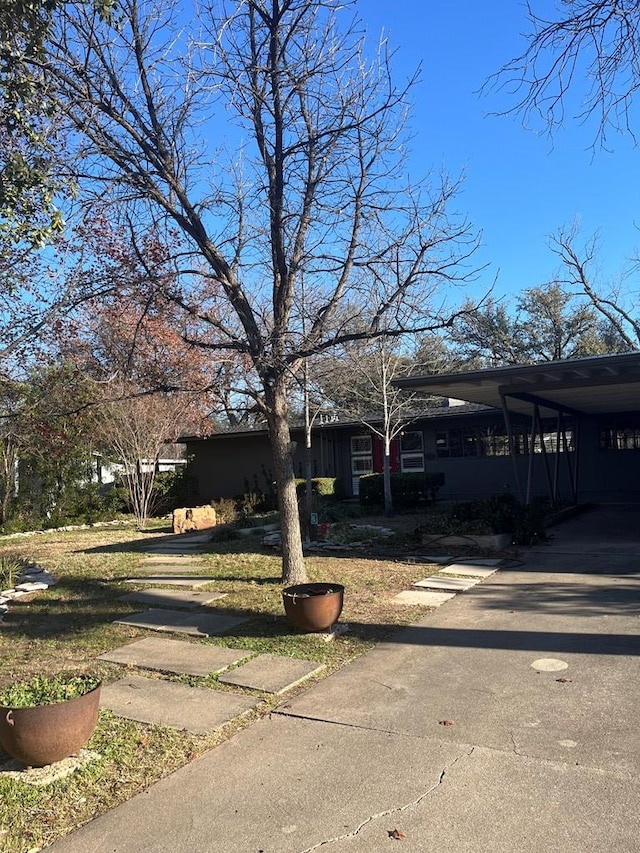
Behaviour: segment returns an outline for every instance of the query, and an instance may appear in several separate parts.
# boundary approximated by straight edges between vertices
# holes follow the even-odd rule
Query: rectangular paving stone
[[[465,577],[486,578],[497,572],[497,568],[485,568],[480,565],[472,564],[452,564],[438,571],[438,575],[457,575]]]
[[[461,592],[468,590],[478,583],[478,579],[472,579],[454,578],[438,575],[434,575],[412,584],[413,587],[446,591]]]
[[[256,699],[246,695],[240,695],[204,688],[197,688],[153,678],[130,676],[102,688],[100,705],[119,716],[141,722],[181,729],[200,735],[208,734],[233,719],[251,710],[256,704]]]
[[[178,558],[174,556],[169,558],[165,555],[151,554],[143,554],[140,559],[143,564],[149,564],[176,561],[174,560],[179,560],[180,565],[194,563],[200,565],[204,565],[203,561],[201,556],[185,555]]]
[[[222,672],[230,666],[250,656],[252,652],[207,644],[198,644],[158,637],[148,637],[117,648],[99,656],[100,660],[154,670],[205,677],[211,674]]]
[[[207,577],[199,576],[185,576],[178,574],[155,574],[144,577],[124,579],[124,582],[129,584],[148,585],[156,585],[198,588],[219,580],[215,577],[211,576]],[[226,596],[226,593],[216,593],[215,595],[220,598]]]
[[[139,564],[136,568],[137,573],[145,573],[147,572],[155,574],[159,573],[166,574],[188,574],[206,571],[207,567],[202,563],[180,563],[175,560],[164,560],[163,562],[143,563]]]
[[[221,598],[225,594],[213,592],[200,592],[189,590],[151,589],[143,591],[138,591],[119,596],[119,600],[153,606],[193,609],[203,606],[212,601]]]
[[[144,612],[135,614],[115,620],[115,624],[122,624],[134,627],[170,633],[183,633],[191,636],[206,637],[225,633],[248,620],[248,618],[216,613],[199,613],[195,614],[165,609],[151,609]]]
[[[219,681],[226,684],[258,690],[274,694],[280,694],[285,692],[325,668],[324,664],[319,664],[311,661],[267,654],[262,654],[221,677]]]
[[[391,599],[392,602],[400,604],[426,606],[436,608],[455,597],[455,593],[441,592],[431,592],[425,589],[420,589],[403,591],[399,593]]]

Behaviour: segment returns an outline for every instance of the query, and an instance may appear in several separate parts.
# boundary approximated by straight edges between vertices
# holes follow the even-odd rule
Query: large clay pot
[[[28,766],[39,767],[54,763],[78,752],[90,738],[97,723],[100,694],[100,684],[92,690],[78,697],[61,702],[33,707],[17,708],[0,707],[0,745],[12,757],[19,760]]]
[[[290,586],[284,589],[282,594],[285,611],[288,618],[296,627],[309,632],[317,632],[326,630],[337,621],[341,613],[343,605],[344,588],[341,584],[329,583],[307,583]]]

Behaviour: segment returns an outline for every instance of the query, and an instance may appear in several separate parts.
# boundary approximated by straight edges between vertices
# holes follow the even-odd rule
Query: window
[[[436,452],[438,458],[489,457],[506,456],[510,455],[508,438],[505,426],[496,424],[482,427],[468,427],[436,432]],[[543,423],[543,435],[537,434],[534,443],[534,454],[542,453],[542,443],[546,453],[565,452],[565,445],[562,435],[558,436],[557,423],[551,420]],[[530,427],[524,424],[513,424],[513,438],[516,455],[528,455],[531,444]],[[569,451],[573,451],[573,430],[565,423],[566,444]]]
[[[368,456],[352,457],[352,474],[365,474],[373,472],[373,464],[371,455]]]
[[[403,432],[400,437],[400,469],[402,473],[411,472],[422,472],[425,470],[424,463],[424,457],[423,434],[421,431],[413,431],[409,432]]]
[[[359,479],[361,475],[372,473],[373,469],[372,439],[371,435],[361,435],[359,436],[352,436],[350,441],[351,445],[352,494],[355,496],[359,495]]]
[[[613,419],[609,419],[605,422],[601,423],[600,430],[600,438],[599,442],[601,450],[640,450],[640,417],[632,415],[621,415]]]
[[[372,439],[371,435],[351,436],[351,451],[352,455],[369,453],[370,455],[372,451]]]

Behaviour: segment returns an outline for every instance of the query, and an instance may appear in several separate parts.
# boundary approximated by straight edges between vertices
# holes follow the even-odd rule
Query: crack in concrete
[[[519,757],[530,758],[537,758],[528,754],[524,752],[520,751],[519,747],[514,735],[513,731],[509,730],[509,735],[512,745],[512,753]],[[541,760],[546,760],[544,759],[538,759]]]
[[[445,766],[440,773],[437,782],[419,796],[414,800],[401,806],[394,807],[370,816],[361,822],[354,830],[335,837],[318,842],[310,847],[304,849],[301,853],[310,853],[326,845],[356,837],[362,830],[366,826],[376,820],[395,814],[400,813],[417,806],[423,801],[444,782],[445,777],[450,768],[454,766],[462,758],[471,756],[475,749],[474,745],[459,755]]]

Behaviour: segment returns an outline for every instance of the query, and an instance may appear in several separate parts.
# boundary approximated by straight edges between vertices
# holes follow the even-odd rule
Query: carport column
[[[566,429],[563,430],[563,443],[567,464],[574,503],[578,503],[578,493],[580,454],[580,424],[581,420],[579,414],[574,414],[573,436],[574,452],[574,465],[572,471],[571,460],[566,433]]]
[[[544,430],[539,406],[536,404],[534,408],[534,418],[538,425],[538,429],[540,437],[541,449],[541,454],[543,459],[549,493],[552,503],[555,504],[556,497],[554,489],[544,437]],[[530,483],[527,488],[530,489]]]
[[[512,428],[510,414],[506,400],[506,395],[500,391],[500,396],[505,426],[507,433],[516,489],[519,501],[522,502],[522,492],[516,457],[515,450],[515,445]]]

